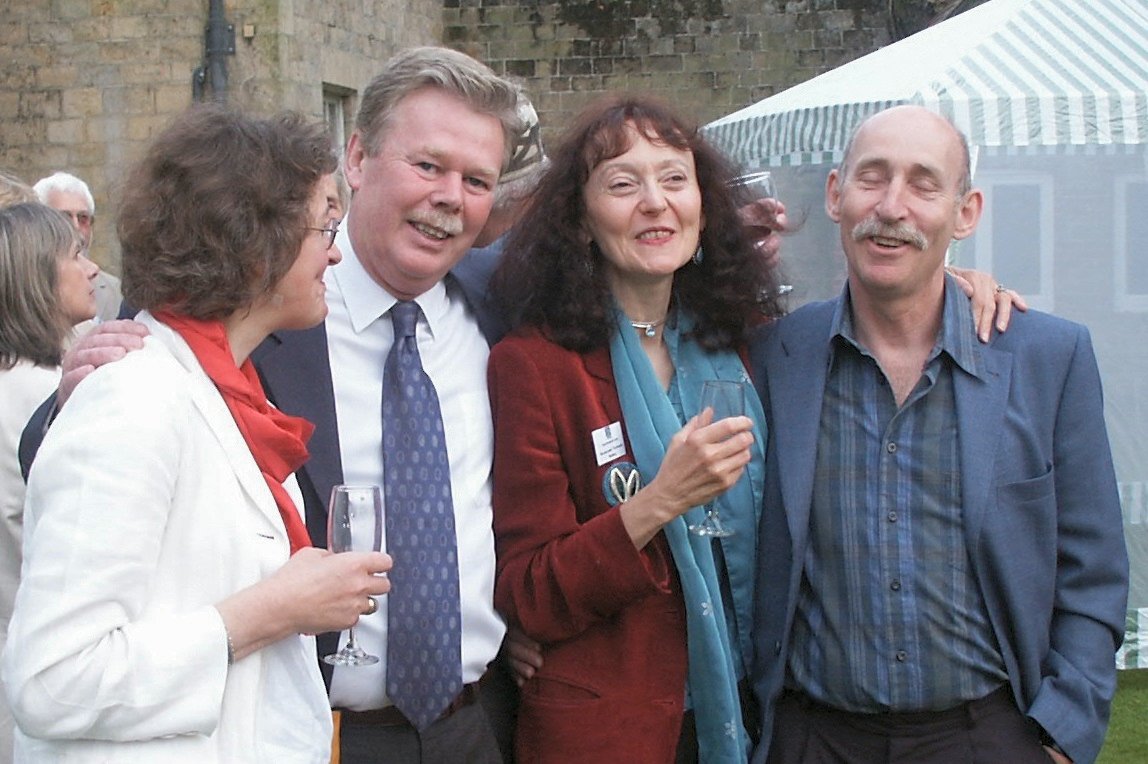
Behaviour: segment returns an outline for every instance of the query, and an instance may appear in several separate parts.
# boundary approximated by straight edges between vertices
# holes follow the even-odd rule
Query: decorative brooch
[[[606,471],[603,481],[603,489],[605,497],[610,506],[617,506],[633,497],[641,488],[641,475],[636,465],[629,462],[621,462],[612,466]]]

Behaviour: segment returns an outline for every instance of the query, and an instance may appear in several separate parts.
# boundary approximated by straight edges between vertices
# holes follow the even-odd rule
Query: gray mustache
[[[884,223],[872,216],[860,222],[853,228],[851,235],[854,241],[875,237],[894,239],[904,241],[918,249],[925,250],[928,246],[928,238],[918,229],[909,223],[889,224]]]
[[[418,215],[414,218],[413,222],[440,229],[449,235],[455,236],[461,234],[463,229],[463,224],[461,218],[455,215],[433,212]]]

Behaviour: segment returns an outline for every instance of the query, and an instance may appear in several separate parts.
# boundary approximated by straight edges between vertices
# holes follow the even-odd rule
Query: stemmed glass
[[[357,486],[337,485],[332,488],[328,511],[328,548],[331,552],[338,553],[355,550],[368,551],[379,551],[381,547],[382,521],[381,508],[381,489],[377,486]],[[353,628],[348,628],[348,642],[336,653],[324,656],[323,660],[330,665],[349,666],[369,665],[379,662],[379,657],[367,653],[356,645]]]
[[[762,170],[741,175],[729,181],[729,185],[743,202],[753,202],[765,198],[777,199],[777,191],[771,172],[767,170]]]
[[[713,422],[733,416],[742,416],[745,412],[745,387],[741,382],[725,380],[706,380],[703,384],[700,407],[702,411],[710,407],[713,411]],[[722,523],[716,506],[712,501],[705,505],[705,516],[702,522],[690,526],[689,530],[696,535],[710,537],[729,537],[735,532]]]
[[[759,170],[738,176],[729,181],[728,185],[732,190],[739,205],[752,205],[763,199],[778,199],[777,187],[771,172],[767,170]],[[758,242],[764,241],[771,234],[768,227],[757,225],[749,226],[753,239]],[[793,286],[789,284],[780,284],[777,288],[778,295],[785,295],[793,291]]]

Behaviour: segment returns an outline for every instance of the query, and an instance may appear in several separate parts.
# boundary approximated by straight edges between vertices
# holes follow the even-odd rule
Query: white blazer
[[[282,640],[228,667],[225,629],[213,604],[271,574],[289,559],[289,544],[275,502],[226,405],[184,341],[145,312],[140,317],[152,332],[143,349],[96,371],[78,387],[44,441],[31,474],[25,511],[25,559],[3,664],[3,679],[18,726],[15,762],[227,762],[327,762],[332,729],[328,702],[315,657],[314,639],[301,636]],[[292,476],[286,486],[299,508],[303,504]]]

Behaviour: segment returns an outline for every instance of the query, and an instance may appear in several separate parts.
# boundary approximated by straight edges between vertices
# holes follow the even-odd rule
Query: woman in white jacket
[[[269,407],[248,356],[271,331],[311,327],[326,316],[323,273],[341,255],[332,245],[341,212],[329,139],[322,127],[287,115],[258,121],[212,105],[183,114],[160,135],[129,179],[118,222],[123,254],[125,297],[151,331],[144,348],[91,374],[72,394],[42,445],[31,473],[25,512],[25,562],[3,663],[4,681],[17,723],[16,762],[326,762],[330,753],[331,717],[310,634],[350,627],[388,590],[389,557],[380,553],[333,554],[310,547],[293,472],[305,458],[311,424]]]
[[[55,389],[60,377],[61,354],[74,325],[92,318],[96,310],[92,281],[100,269],[85,255],[79,239],[69,222],[58,212],[36,202],[33,190],[0,173],[0,208],[0,239],[0,435],[0,652],[4,645],[19,581],[25,488],[17,456],[21,433],[35,409]],[[7,703],[0,696],[0,762],[11,762],[13,722]],[[13,204],[6,204],[6,189],[17,196]]]

